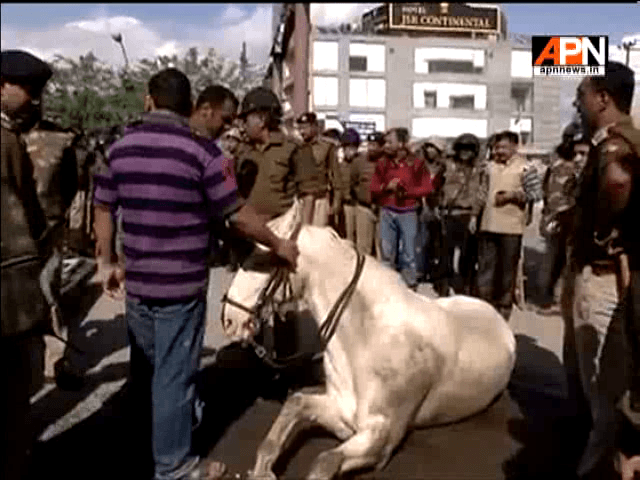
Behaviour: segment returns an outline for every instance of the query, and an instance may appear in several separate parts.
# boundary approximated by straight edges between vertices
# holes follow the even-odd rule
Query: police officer
[[[0,467],[3,479],[25,479],[28,454],[34,432],[30,431],[29,412],[29,397],[39,388],[44,370],[44,343],[41,337],[48,318],[47,302],[40,289],[39,276],[50,249],[47,234],[46,218],[38,200],[32,165],[20,134],[21,119],[28,117],[32,102],[39,100],[43,89],[52,74],[51,69],[41,60],[26,52],[11,50],[1,52],[1,123],[2,223],[1,236],[2,286],[0,354],[0,381],[2,389],[1,426],[2,431]]]
[[[341,139],[341,147],[338,153],[338,158],[333,171],[333,182],[334,187],[333,198],[333,211],[336,219],[336,223],[339,227],[339,233],[345,238],[356,244],[356,200],[353,195],[351,187],[351,178],[352,164],[358,156],[358,151],[360,146],[361,140],[359,133],[354,128],[347,128],[343,133]]]
[[[630,419],[640,416],[640,370],[639,347],[638,282],[640,267],[640,231],[637,220],[640,153],[640,132],[633,125],[629,114],[633,95],[634,73],[621,63],[610,61],[604,77],[586,77],[579,85],[575,104],[581,116],[582,124],[591,140],[591,149],[579,183],[573,229],[570,238],[570,275],[565,283],[573,308],[563,309],[570,337],[565,337],[565,354],[575,353],[565,360],[569,381],[579,379],[590,409],[593,423],[586,447],[578,467],[578,475],[582,478],[605,478],[611,471],[611,452],[614,445],[617,424],[615,406],[622,396],[624,411]],[[632,366],[629,385],[625,372],[626,361],[623,331],[627,334]],[[625,453],[624,458],[640,455],[640,442],[636,441]],[[624,329],[623,301],[629,306]],[[631,390],[623,398],[625,389]],[[635,478],[632,473],[625,478]]]
[[[282,110],[279,100],[271,90],[260,87],[247,93],[241,103],[239,117],[243,122],[243,129],[248,141],[239,145],[236,154],[236,173],[239,191],[265,220],[269,220],[285,213],[292,205],[296,196],[303,202],[303,222],[311,225],[313,218],[314,202],[319,190],[319,174],[311,146],[303,144],[284,134],[281,129]]]
[[[539,271],[540,278],[537,283],[542,290],[537,301],[540,308],[540,313],[546,313],[555,303],[554,289],[566,262],[566,240],[571,218],[571,212],[574,202],[574,197],[567,192],[566,183],[579,174],[584,164],[589,147],[581,132],[577,130],[570,124],[563,134],[563,141],[556,149],[558,157],[546,171],[542,184],[544,204],[540,221],[539,230],[541,236],[545,239],[546,247],[546,254]]]
[[[312,112],[306,112],[297,119],[298,128],[303,141],[311,147],[319,174],[319,192],[327,192],[323,195],[320,195],[315,202],[313,224],[317,226],[328,226],[331,214],[331,206],[330,199],[332,190],[332,186],[330,180],[330,173],[334,167],[336,159],[335,153],[340,143],[331,138],[320,135],[319,127],[316,114]]]
[[[442,184],[438,201],[443,230],[441,254],[439,256],[439,277],[434,287],[440,296],[448,295],[450,286],[458,293],[470,294],[477,255],[476,233],[478,216],[482,208],[483,192],[479,169],[476,164],[480,151],[479,139],[473,134],[462,134],[452,144],[453,156],[446,158]],[[454,265],[455,250],[459,250],[458,263]]]

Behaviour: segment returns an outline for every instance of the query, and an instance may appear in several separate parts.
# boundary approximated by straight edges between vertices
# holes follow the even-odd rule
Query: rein
[[[276,369],[282,369],[306,362],[318,359],[322,356],[337,329],[339,321],[354,293],[363,270],[366,257],[356,250],[357,257],[356,268],[350,282],[341,293],[324,320],[319,329],[319,336],[321,347],[318,352],[310,353],[304,352],[277,359],[274,349],[259,344],[252,337],[245,342],[252,346],[257,356],[270,367]],[[277,290],[284,285],[285,293],[281,304],[288,302],[287,292],[292,296],[292,289],[288,269],[284,267],[278,267],[271,275],[267,284],[261,292],[255,307],[248,307],[232,299],[226,293],[221,300],[223,306],[220,319],[224,320],[224,305],[228,304],[254,316],[256,323],[256,331],[267,323],[267,317],[264,313],[270,306],[272,310],[272,314],[278,311],[274,298]],[[291,237],[296,238],[299,232],[299,227]]]

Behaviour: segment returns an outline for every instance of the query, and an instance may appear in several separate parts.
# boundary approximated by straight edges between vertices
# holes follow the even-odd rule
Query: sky
[[[272,41],[272,4],[190,4],[186,3],[138,4],[131,3],[99,4],[52,4],[2,3],[0,7],[0,43],[2,49],[22,48],[49,60],[56,54],[75,57],[91,51],[100,59],[115,66],[121,66],[124,62],[120,48],[111,38],[111,34],[122,33],[129,60],[181,53],[193,45],[203,50],[213,47],[229,59],[239,59],[243,41],[247,44],[248,59],[253,63],[267,63]],[[617,47],[625,35],[640,34],[640,3],[583,3],[547,4],[522,3],[502,4],[507,16],[507,24],[509,32],[533,35],[566,34],[600,34],[609,35],[611,57],[620,58],[620,51]],[[380,4],[327,3],[311,5],[312,24],[325,25],[347,21]],[[572,96],[576,86],[567,82],[564,97]],[[570,106],[570,99],[566,97],[563,103]]]
[[[105,4],[46,4],[2,3],[0,26],[1,48],[25,48],[50,59],[54,53],[78,57],[91,49],[98,58],[114,64],[121,64],[123,59],[120,49],[110,38],[111,33],[122,33],[129,58],[134,59],[156,54],[180,53],[191,46],[216,48],[222,54],[234,59],[239,57],[242,42],[246,41],[250,60],[256,63],[266,63],[271,44],[271,4],[187,4],[183,3],[143,4],[128,3]],[[640,33],[640,4],[631,2],[612,4],[597,3],[549,4],[502,4],[507,14],[509,31],[533,35],[586,33],[610,35],[610,45],[618,45],[624,34]],[[312,20],[319,24],[328,24],[350,19],[379,4],[312,4]]]

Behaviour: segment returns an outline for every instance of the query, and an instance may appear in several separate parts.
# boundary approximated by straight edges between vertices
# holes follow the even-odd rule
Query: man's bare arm
[[[96,259],[99,263],[107,264],[112,263],[113,257],[112,245],[113,225],[112,215],[109,207],[101,205],[96,205],[94,208],[94,229],[96,236],[96,249],[95,253]]]

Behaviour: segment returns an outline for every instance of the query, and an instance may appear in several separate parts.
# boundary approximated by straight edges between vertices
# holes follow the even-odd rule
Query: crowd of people
[[[218,479],[226,472],[223,464],[192,454],[192,431],[199,415],[195,381],[204,335],[209,267],[215,262],[238,267],[259,241],[295,269],[298,251],[294,240],[276,237],[266,225],[301,200],[304,224],[332,227],[364,254],[373,255],[399,273],[398,278],[415,292],[421,282],[430,281],[439,295],[466,294],[486,300],[508,321],[511,315],[524,234],[535,202],[544,201],[539,230],[547,245],[547,256],[539,272],[542,288],[534,300],[544,312],[559,303],[565,324],[563,359],[569,386],[569,398],[584,429],[576,429],[576,441],[587,444],[577,464],[577,478],[611,478],[614,464],[625,480],[637,472],[640,419],[640,285],[638,248],[640,237],[632,212],[638,207],[637,179],[640,162],[640,134],[629,117],[634,81],[631,69],[611,61],[605,77],[586,77],[578,88],[576,103],[582,123],[568,127],[544,176],[519,153],[519,134],[509,131],[496,132],[485,143],[472,134],[463,134],[449,144],[436,136],[415,143],[406,128],[398,127],[362,136],[354,129],[323,131],[316,113],[306,111],[296,119],[295,131],[284,127],[282,106],[277,96],[267,88],[255,88],[240,100],[224,86],[210,85],[193,101],[189,79],[173,67],[157,73],[148,82],[144,114],[111,145],[107,156],[86,175],[74,150],[79,135],[42,120],[40,97],[53,71],[42,61],[23,51],[2,51],[2,343],[3,386],[3,435],[2,478],[21,478],[27,468],[29,399],[42,369],[42,334],[53,329],[59,335],[58,306],[61,260],[69,242],[70,211],[89,218],[83,204],[93,202],[92,222],[98,271],[107,295],[124,300],[131,353],[131,385],[142,402],[137,408],[150,411],[155,479]],[[61,366],[67,377],[81,381],[82,370],[67,356]],[[563,295],[557,300],[554,287],[561,280]]]

